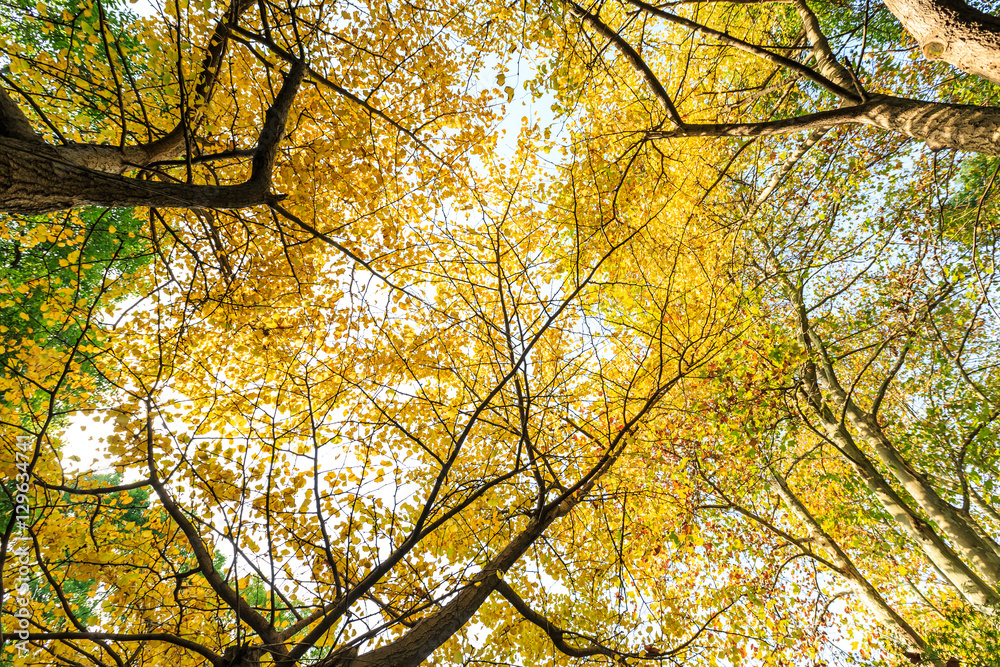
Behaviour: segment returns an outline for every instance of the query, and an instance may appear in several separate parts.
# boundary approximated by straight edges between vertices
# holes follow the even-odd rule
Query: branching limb
[[[861,125],[877,127],[927,142],[931,149],[951,148],[1000,157],[1000,108],[938,103],[873,94],[867,102],[852,106],[766,122],[723,124],[694,124],[669,130],[648,131],[647,136],[654,139],[701,136],[717,137],[774,136],[809,130],[822,130],[844,125]]]
[[[616,658],[622,654],[603,645],[593,638],[567,631],[554,624],[542,615],[532,610],[522,598],[505,582],[501,580],[497,584],[495,590],[509,602],[522,617],[542,629],[552,641],[554,646],[561,652],[572,657],[588,657],[600,655]],[[589,642],[590,646],[585,648],[577,647],[566,642],[564,637],[568,634],[579,637]]]
[[[138,642],[159,641],[175,645],[189,650],[205,657],[213,664],[218,664],[221,659],[219,655],[199,643],[166,633],[112,633],[88,631],[84,632],[56,632],[29,633],[29,640],[41,641],[54,640],[98,640]]]
[[[34,131],[25,115],[6,91],[0,86],[0,136],[13,138],[31,142],[40,142],[41,138]]]
[[[645,12],[715,39],[723,43],[795,72],[823,87],[838,97],[855,103],[861,101],[860,96],[853,91],[853,86],[845,87],[826,76],[799,62],[719,31],[666,11],[640,0],[628,0],[628,2]]]
[[[581,20],[585,24],[613,44],[645,81],[669,119],[679,129],[684,128],[685,125],[666,90],[648,65],[629,43],[596,16],[571,0],[564,0],[564,4],[570,13]]]
[[[819,522],[792,491],[785,480],[769,467],[766,473],[770,487],[782,500],[787,510],[803,523],[812,537],[827,554],[836,567],[837,571],[848,579],[855,591],[865,602],[875,617],[903,641],[919,651],[924,649],[925,641],[901,615],[893,609],[879,592],[857,568],[846,553],[822,527]]]
[[[813,55],[816,59],[817,68],[823,76],[832,81],[846,91],[855,90],[854,79],[849,71],[840,64],[832,50],[815,14],[809,7],[805,0],[795,0],[794,4],[803,24],[804,31],[813,47]],[[848,95],[848,99],[855,101],[860,101],[859,95],[853,93]]]
[[[205,579],[220,598],[238,614],[239,618],[248,624],[266,644],[273,645],[276,652],[283,652],[283,648],[279,642],[275,629],[265,618],[245,601],[220,575],[214,564],[213,555],[205,545],[198,531],[182,510],[174,501],[160,477],[155,458],[155,443],[153,433],[153,418],[151,414],[146,415],[147,461],[151,484],[164,508],[185,535],[189,547],[193,552]]]
[[[273,103],[266,113],[253,158],[251,177],[242,184],[222,186],[194,185],[185,183],[150,181],[128,178],[81,166],[63,157],[60,150],[39,142],[0,137],[0,181],[6,186],[0,189],[0,211],[33,214],[62,210],[84,205],[115,207],[138,207],[236,209],[274,202],[281,198],[270,193],[271,177],[280,142],[284,135],[287,118],[305,71],[305,63],[298,62],[293,65]]]
[[[119,175],[129,170],[176,157],[182,153],[186,146],[186,128],[195,128],[203,117],[212,98],[229,42],[227,25],[234,22],[256,3],[251,0],[235,0],[222,19],[218,21],[209,39],[196,85],[190,98],[193,102],[182,113],[182,118],[172,130],[159,139],[143,144],[132,146],[113,146],[93,144],[75,143],[57,147],[60,157],[76,165],[111,174]]]

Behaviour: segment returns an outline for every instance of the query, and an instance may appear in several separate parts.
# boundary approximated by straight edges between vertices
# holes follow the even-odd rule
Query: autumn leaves
[[[73,210],[55,217],[9,216],[2,231],[3,442],[30,433],[33,454],[31,655],[63,663],[416,665],[425,660],[546,664],[607,663],[776,664],[830,660],[845,646],[864,659],[899,658],[903,648],[935,662],[987,633],[998,580],[994,248],[993,161],[925,151],[907,137],[994,153],[988,94],[968,81],[962,99],[915,99],[952,75],[899,58],[905,35],[884,11],[807,3],[549,4],[361,2],[346,8],[266,1],[227,6],[178,4],[141,20],[103,3],[40,4],[6,23],[5,52],[14,63],[0,100],[7,211]],[[59,453],[65,425],[83,414],[104,420],[113,432],[99,447],[110,469],[81,467]],[[515,85],[552,97],[554,117],[528,122],[509,148],[497,145],[501,108],[516,114]],[[845,130],[859,122],[888,132]],[[87,202],[131,210],[77,208]]]

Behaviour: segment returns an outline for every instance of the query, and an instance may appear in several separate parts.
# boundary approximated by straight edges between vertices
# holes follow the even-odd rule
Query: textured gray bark
[[[822,130],[849,124],[877,127],[924,141],[933,149],[951,148],[990,155],[1000,156],[1000,108],[928,102],[876,94],[861,104],[770,122],[752,123],[687,125],[673,130],[648,132],[648,136],[655,139],[664,138],[702,136],[772,136],[811,130]]]
[[[815,15],[804,0],[795,0],[794,4],[802,22],[804,31],[812,46],[812,54],[816,62],[816,68],[821,74],[847,91],[854,91],[854,82],[850,74],[837,59]]]
[[[1000,108],[938,103],[887,96],[874,96],[863,106],[863,112],[857,123],[877,127],[896,132],[924,141],[933,149],[951,148],[991,155],[1000,155]]]
[[[111,174],[122,174],[130,170],[144,167],[161,160],[166,160],[178,157],[184,153],[185,145],[182,128],[176,128],[161,139],[147,144],[121,147],[102,145],[71,143],[67,145],[54,147],[63,160],[87,168]]]
[[[976,533],[985,544],[987,544],[994,554],[1000,557],[1000,544],[984,529],[975,516],[967,509],[963,508],[957,511],[962,518]]]
[[[916,39],[926,57],[930,59],[941,59],[969,73],[981,76],[995,83],[1000,83],[1000,20],[976,9],[959,0],[885,0],[884,4],[896,16],[908,33]]]

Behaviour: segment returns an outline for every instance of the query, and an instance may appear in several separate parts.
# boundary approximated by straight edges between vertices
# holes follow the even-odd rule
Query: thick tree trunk
[[[874,417],[860,408],[848,394],[840,383],[822,340],[811,328],[808,333],[809,340],[820,353],[823,362],[815,369],[818,383],[825,397],[833,404],[854,430],[868,446],[944,535],[956,545],[956,549],[966,561],[976,567],[990,585],[996,587],[1000,582],[1000,559],[991,540],[985,540],[977,527],[938,494],[936,490],[923,476],[919,475],[899,453],[884,433]]]
[[[187,147],[187,138],[207,110],[229,42],[230,24],[256,4],[251,0],[234,0],[218,23],[207,44],[191,98],[195,103],[181,111],[186,117],[162,138],[135,147],[74,143],[58,146],[46,144],[34,130],[25,115],[6,91],[0,88],[0,213],[39,214],[88,205],[111,207],[218,208],[235,209],[266,203],[269,198],[270,172],[289,109],[304,72],[304,65],[296,63],[264,121],[250,179],[239,185],[216,187],[121,178],[122,173],[182,155]]]
[[[968,603],[980,610],[986,610],[1000,603],[1000,595],[971,568],[914,509],[907,504],[866,455],[857,445],[845,424],[831,410],[816,380],[816,369],[809,363],[807,384],[812,388],[811,403],[828,437],[840,450],[887,512],[906,535],[918,545],[931,563],[953,586]],[[817,338],[809,338],[817,345],[822,347],[822,342]],[[807,334],[800,334],[800,340],[806,345]]]
[[[799,329],[797,336],[800,345],[815,359],[807,359],[801,367],[802,383],[799,390],[816,417],[830,442],[836,446],[902,531],[919,546],[932,565],[944,576],[968,603],[980,610],[988,611],[1000,604],[1000,594],[980,577],[915,510],[908,505],[856,443],[844,420],[831,409],[831,404],[836,405],[837,399],[831,395],[840,390],[841,398],[846,399],[838,382],[829,356],[822,340],[811,327],[801,285],[794,284],[780,269],[781,263],[763,234],[758,233],[757,238],[767,250],[769,259],[778,271],[786,296],[792,304]]]
[[[40,143],[0,137],[0,211],[23,214],[38,214],[90,205],[109,207],[138,207],[235,209],[266,203],[269,183],[248,182],[231,186],[209,186],[133,179],[80,166],[62,158],[54,148]]]
[[[1000,85],[1000,20],[976,9],[959,0],[885,0],[884,4],[896,16],[908,33],[916,39],[926,57],[930,59],[941,59],[969,73],[981,76]]]
[[[937,526],[939,530],[955,544],[958,552],[979,570],[985,580],[994,587],[1000,584],[1000,559],[989,544],[983,540],[973,527],[968,524],[956,509],[939,496],[933,487],[915,473],[883,434],[880,427],[851,401],[837,384],[828,388],[835,404],[845,412],[849,422],[903,487]]]
[[[438,611],[423,619],[403,636],[387,645],[358,656],[344,663],[344,667],[417,667],[470,620],[497,586],[503,574],[520,559],[552,523],[567,513],[574,502],[568,500],[557,506],[549,506],[541,517],[534,519],[495,557],[476,575],[472,577],[467,586]]]
[[[868,457],[857,445],[843,420],[831,410],[831,398],[828,393],[839,386],[828,355],[821,338],[812,331],[801,285],[793,284],[788,276],[780,271],[781,263],[763,234],[758,233],[757,238],[767,250],[769,259],[778,271],[786,296],[792,304],[799,329],[797,336],[800,345],[812,355],[818,355],[819,361],[807,359],[801,367],[802,383],[799,389],[806,402],[817,417],[826,436],[839,450],[900,529],[919,546],[928,559],[968,603],[980,610],[988,610],[1000,603],[1000,597],[996,589],[987,584],[897,492]]]

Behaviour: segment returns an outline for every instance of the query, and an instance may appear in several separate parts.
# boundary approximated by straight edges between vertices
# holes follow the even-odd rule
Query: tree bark
[[[835,443],[858,473],[869,489],[906,535],[918,545],[933,565],[941,571],[962,597],[977,609],[985,610],[1000,603],[1000,596],[968,566],[916,512],[910,508],[857,446],[845,427],[825,407],[823,413],[819,415],[829,438]]]
[[[956,510],[960,516],[980,538],[984,544],[987,544],[996,556],[1000,558],[1000,545],[982,526],[977,518],[967,509],[962,509]]]
[[[1000,560],[990,544],[984,541],[976,530],[965,521],[958,511],[938,495],[935,489],[917,474],[895,449],[872,417],[862,412],[846,394],[835,378],[826,377],[828,373],[823,373],[819,375],[828,384],[827,392],[839,408],[844,411],[849,422],[903,487],[938,527],[941,532],[953,541],[958,552],[978,569],[989,584],[993,586],[1000,584]]]
[[[815,14],[804,0],[794,0],[794,4],[802,22],[804,31],[812,46],[812,54],[816,61],[816,69],[824,76],[838,85],[846,91],[855,92],[855,84],[850,74],[843,65],[839,63],[823,31]]]
[[[190,136],[207,110],[229,42],[230,24],[256,4],[251,0],[234,0],[216,26],[205,49],[205,55],[191,97],[193,103],[181,110],[182,120],[164,136],[148,143],[131,146],[121,146],[75,143],[55,146],[45,143],[8,93],[0,88],[0,213],[39,214],[88,205],[111,207],[155,206],[160,207],[234,209],[265,203],[269,197],[270,169],[240,185],[213,187],[120,178],[126,172],[183,154],[189,143]],[[272,164],[274,155],[265,136],[277,121],[272,112],[282,105],[276,100],[265,121],[258,147],[258,154],[270,152]],[[288,108],[286,103],[279,127],[283,130]],[[255,175],[261,166],[255,158]],[[297,90],[300,71],[293,88]]]
[[[812,331],[801,290],[785,276],[782,281],[786,295],[793,305],[799,329],[796,337],[811,357],[802,365],[803,385],[800,389],[810,408],[819,419],[828,439],[837,447],[903,532],[920,547],[924,554],[970,605],[985,611],[1000,603],[1000,595],[975,572],[914,509],[908,505],[856,443],[845,423],[829,408],[832,397],[828,395],[838,385],[822,339]],[[757,236],[767,248],[772,262],[779,266],[779,261],[762,235]]]
[[[117,175],[113,159],[106,170],[99,170],[87,165],[101,164],[100,159],[83,160],[83,165],[73,159],[82,152],[79,147],[58,147],[49,145],[36,136],[29,136],[17,122],[18,116],[1,106],[4,94],[0,95],[0,121],[0,129],[14,127],[6,136],[0,135],[0,211],[24,214],[39,214],[87,205],[111,207],[137,207],[237,209],[263,204],[277,197],[270,194],[271,176],[279,144],[284,135],[287,118],[305,72],[304,63],[295,63],[286,77],[271,107],[267,110],[252,161],[251,175],[244,183],[225,186],[196,185],[183,183],[141,180]]]
[[[438,611],[423,619],[411,630],[395,641],[354,658],[344,667],[417,667],[470,620],[497,586],[504,573],[519,560],[552,523],[566,514],[575,502],[568,500],[559,505],[549,505],[540,517],[534,519],[496,556],[477,574],[472,577],[468,585]]]
[[[213,208],[220,209],[242,208],[265,203],[268,195],[268,184],[250,182],[229,186],[190,185],[181,183],[138,180],[83,167],[63,159],[51,146],[16,139],[0,137],[0,211],[21,214],[38,214],[91,205],[109,207]]]
[[[885,0],[884,4],[897,18],[909,34],[915,38],[927,59],[941,59],[969,73],[981,76],[1000,85],[1000,20],[976,9],[959,0]]]
[[[724,124],[691,124],[672,130],[647,132],[652,139],[700,136],[773,136],[809,130],[821,130],[849,124],[872,126],[899,133],[925,142],[934,150],[949,148],[995,156],[1000,156],[1000,108],[930,102],[875,94],[862,104],[769,122]]]
[[[873,96],[864,106],[863,113],[857,123],[897,132],[913,138],[925,141],[932,150],[948,148],[1000,156],[1000,108],[930,102],[887,96]]]

